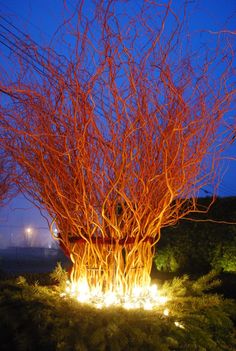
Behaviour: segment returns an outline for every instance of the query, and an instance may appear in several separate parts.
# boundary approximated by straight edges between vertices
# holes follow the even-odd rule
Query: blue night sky
[[[63,15],[65,15],[64,0],[0,0],[0,14],[13,24],[32,37],[38,43],[44,46],[48,46],[51,42],[57,48],[57,44],[54,39],[53,35],[58,27],[63,23]],[[34,245],[45,246],[50,246],[52,241],[49,232],[47,222],[41,215],[38,209],[31,203],[22,196],[18,196],[4,208],[0,209],[0,247],[11,245],[19,245],[23,243],[25,232],[27,227],[32,227],[35,234]],[[191,18],[189,25],[189,31],[198,34],[202,30],[209,30],[213,32],[217,32],[223,28],[228,30],[235,31],[236,23],[236,0],[195,0],[186,2]],[[236,161],[230,160],[224,160],[222,166],[225,170],[225,174],[220,185],[218,194],[221,196],[236,196],[236,185],[235,181],[236,173]],[[227,156],[236,156],[236,140],[227,151]],[[141,0],[129,0],[129,11],[133,10],[137,7]],[[76,8],[76,1],[72,0],[65,1],[70,11]],[[180,0],[172,0],[173,10],[177,10],[184,1]],[[90,0],[85,0],[86,10],[90,11],[92,5]],[[126,4],[120,0],[120,8],[126,10]],[[205,196],[207,191],[211,192],[211,188],[205,188],[201,195]],[[197,38],[193,45],[199,45]],[[3,48],[1,44],[0,49],[2,53]],[[64,47],[60,44],[60,51]],[[7,63],[11,66],[11,61]]]

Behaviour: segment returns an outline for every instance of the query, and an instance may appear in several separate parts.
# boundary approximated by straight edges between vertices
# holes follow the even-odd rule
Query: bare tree
[[[170,5],[156,5],[150,2],[143,2],[142,10],[131,17],[116,15],[116,2],[110,1],[96,6],[93,17],[86,18],[83,6],[79,9],[77,22],[74,16],[69,20],[71,39],[76,44],[66,59],[50,51],[42,54],[30,40],[17,43],[28,57],[28,62],[20,56],[18,60],[18,71],[13,80],[5,74],[1,89],[11,96],[10,101],[1,105],[1,140],[7,153],[19,167],[17,181],[22,189],[53,218],[60,233],[59,239],[73,261],[72,281],[86,280],[90,287],[97,287],[103,291],[118,290],[131,293],[134,286],[147,286],[150,282],[150,273],[155,244],[159,241],[161,227],[172,225],[191,211],[197,211],[196,196],[200,188],[209,183],[217,188],[219,154],[223,147],[223,138],[219,137],[221,121],[229,109],[235,96],[235,89],[229,85],[233,58],[230,43],[223,48],[218,45],[215,52],[197,53],[193,54],[183,50],[182,40],[186,34],[184,26],[172,11]],[[228,59],[222,65],[220,76],[215,81],[214,70],[223,55]],[[71,30],[74,21],[76,26]]]

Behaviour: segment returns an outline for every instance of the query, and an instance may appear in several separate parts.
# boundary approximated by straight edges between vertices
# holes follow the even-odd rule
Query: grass
[[[61,351],[128,351],[151,350],[164,351],[173,350],[200,351],[209,350],[216,351],[236,349],[235,331],[234,324],[236,320],[236,308],[234,300],[225,299],[219,295],[210,293],[209,290],[214,288],[219,284],[213,272],[203,277],[191,282],[187,276],[180,278],[174,278],[172,282],[164,283],[162,288],[169,294],[175,297],[168,304],[169,316],[163,316],[163,308],[154,311],[132,310],[128,311],[120,308],[112,308],[101,310],[85,305],[80,304],[70,299],[62,299],[59,295],[59,287],[50,279],[49,275],[27,275],[27,279],[23,278],[13,279],[3,279],[0,283],[0,343],[2,351],[8,350],[23,351],[31,350],[50,351],[56,350]],[[184,329],[175,325],[176,321],[183,325]],[[203,290],[208,290],[207,294]]]

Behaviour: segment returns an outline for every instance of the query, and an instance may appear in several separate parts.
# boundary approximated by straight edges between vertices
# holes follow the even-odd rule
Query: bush
[[[171,272],[178,272],[183,264],[181,261],[180,257],[177,257],[178,255],[173,248],[169,245],[167,245],[164,249],[160,250],[154,259],[155,264],[158,271]]]
[[[54,270],[50,275],[50,278],[58,284],[60,289],[64,289],[66,285],[66,282],[69,278],[67,271],[63,268],[60,262],[58,262]]]
[[[208,222],[197,222],[181,220],[177,226],[163,229],[161,239],[156,248],[156,254],[154,260],[156,267],[158,271],[171,272],[204,273],[212,269],[222,270],[226,272],[236,273],[236,225],[231,225]],[[235,222],[236,212],[235,214],[236,202],[236,198],[225,198],[223,199],[218,199],[213,207],[205,217],[195,215],[196,219],[214,218],[218,220],[225,220],[231,222]],[[206,198],[200,201],[207,202]]]
[[[236,271],[236,238],[231,242],[221,243],[216,246],[213,257],[211,262],[211,266],[218,269],[223,271],[224,272],[235,273]]]
[[[172,299],[165,308],[161,306],[153,311],[133,310],[128,311],[120,308],[113,308],[98,310],[89,306],[80,304],[70,299],[62,299],[54,288],[37,285],[30,285],[20,278],[18,282],[10,281],[2,282],[0,288],[0,342],[2,351],[8,350],[21,351],[34,350],[55,351],[91,351],[95,350],[108,351],[137,351],[141,350],[160,351],[176,350],[177,351],[201,350],[213,351],[232,350],[236,348],[236,343],[234,335],[235,305],[231,300],[224,300],[219,296],[212,294],[204,295],[204,290],[215,287],[219,282],[215,278],[215,272],[211,273],[195,281],[190,281],[188,277],[176,278],[171,282],[165,283],[162,288]],[[167,306],[170,312],[168,316],[164,316],[163,311]]]

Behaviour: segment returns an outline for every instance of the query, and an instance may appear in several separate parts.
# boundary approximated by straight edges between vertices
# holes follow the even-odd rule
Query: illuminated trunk
[[[152,244],[152,240],[147,240],[125,244],[123,240],[103,240],[94,240],[89,243],[79,239],[71,248],[71,259],[73,263],[73,268],[71,274],[71,282],[86,282],[91,290],[95,289],[105,293],[109,291],[118,292],[122,294],[132,294],[133,287],[148,287],[150,284],[150,275],[154,250]]]

